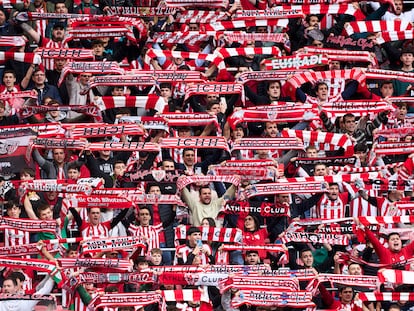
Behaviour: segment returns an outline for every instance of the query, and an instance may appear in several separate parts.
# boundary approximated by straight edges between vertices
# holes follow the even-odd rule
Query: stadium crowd
[[[405,8],[402,0],[386,0],[353,2],[336,0],[192,0],[139,1],[111,0],[3,0],[0,12],[1,85],[0,90],[0,193],[4,208],[0,223],[2,239],[0,250],[0,311],[13,310],[205,310],[379,310],[414,311],[414,252],[412,186],[413,158],[414,9]]]

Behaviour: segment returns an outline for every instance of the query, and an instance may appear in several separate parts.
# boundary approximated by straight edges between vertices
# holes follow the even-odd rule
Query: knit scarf
[[[302,308],[313,307],[315,306],[312,301],[313,295],[308,291],[292,291],[294,292],[279,291],[274,289],[268,291],[256,289],[245,289],[238,291],[239,295],[232,299],[232,307],[237,308],[243,305],[247,304],[257,306],[275,307],[276,306],[285,307]]]
[[[94,55],[92,54],[92,50],[88,49],[80,49],[70,48],[66,49],[62,48],[39,48],[36,50],[36,54],[38,54],[43,58],[53,58],[53,59],[57,58],[78,59],[93,59]]]
[[[343,147],[344,151],[344,156],[348,157],[353,156],[354,152],[353,147],[353,142],[349,135],[332,133],[328,132],[312,131],[286,130],[280,131],[281,137],[290,138],[295,138],[299,139],[304,142],[304,147],[311,145],[316,146],[318,150],[333,151]]]
[[[133,135],[142,136],[145,134],[142,128],[135,124],[108,124],[100,123],[84,124],[79,124],[62,125],[66,132],[66,136],[74,138],[89,137],[98,137],[115,136],[119,137],[121,135]]]
[[[176,9],[168,7],[130,7],[114,6],[110,6],[108,12],[107,10],[107,15],[112,16],[136,17],[154,16],[164,16],[173,15],[176,13]]]
[[[414,284],[414,271],[407,271],[388,269],[382,269],[378,271],[378,277],[380,282],[383,283],[401,284]]]
[[[146,247],[143,243],[142,237],[128,236],[123,237],[117,237],[107,238],[88,240],[81,245],[81,249],[83,253],[89,253],[104,252],[116,250],[123,250],[135,248],[141,248],[146,249]]]
[[[283,288],[288,291],[299,291],[299,282],[297,278],[292,278],[289,276],[266,276],[259,278],[255,276],[230,276],[219,283],[219,289],[221,294],[228,290],[233,288],[237,288],[242,289],[247,287],[252,288],[256,287],[257,288],[264,287],[268,288],[270,287],[277,288],[280,290]]]
[[[3,63],[8,60],[14,60],[14,61],[27,63],[34,64],[40,64],[42,61],[41,56],[35,53],[14,52],[0,52],[0,63]]]
[[[237,150],[256,150],[260,149],[281,150],[304,150],[303,144],[294,138],[243,138],[238,140],[233,144],[232,151]]]
[[[341,245],[345,246],[349,244],[348,238],[346,235],[336,234],[311,233],[308,232],[286,232],[281,239],[285,243],[291,242],[310,243],[318,243],[322,244],[327,243],[331,245]]]
[[[98,74],[98,75],[104,73],[109,75],[112,74],[124,74],[124,69],[120,68],[118,62],[108,61],[104,61],[102,62],[70,62],[66,64],[62,71],[58,82],[58,86],[60,86],[66,78],[68,73],[77,74],[85,73]],[[99,77],[94,77],[97,78]]]
[[[197,175],[185,176],[183,175],[178,178],[177,183],[177,189],[180,191],[185,187],[190,184],[195,183],[203,183],[217,181],[225,182],[230,183],[237,187],[239,185],[240,181],[240,177],[238,176],[210,176],[212,175],[205,176],[201,175]]]
[[[224,206],[220,212],[221,213],[235,215],[239,215],[240,217],[244,217],[251,213],[255,213],[259,214],[263,217],[277,217],[288,216],[290,211],[289,210],[289,206],[287,206],[280,204],[275,205],[275,204],[263,202],[254,206],[254,202],[242,201],[227,201]]]
[[[346,114],[351,113],[355,116],[365,116],[379,113],[385,111],[395,111],[395,108],[389,103],[385,101],[376,101],[356,100],[351,101],[340,101],[324,103],[322,107],[322,111],[326,113],[329,118],[335,118]]]
[[[88,258],[58,258],[59,266],[64,269],[77,268],[82,268],[80,267],[86,268],[109,269],[107,268],[114,269],[119,269],[123,272],[132,268],[131,263],[127,260],[114,259]]]
[[[322,54],[298,54],[293,56],[286,56],[275,58],[265,59],[261,64],[265,66],[265,70],[281,70],[300,69],[304,69],[313,68],[317,66],[323,66],[328,64],[329,62],[328,58]]]
[[[235,243],[242,243],[242,231],[237,228],[229,228],[207,227],[198,227],[201,231],[201,241],[205,241]],[[180,240],[186,240],[187,236],[187,231],[190,226],[181,225],[175,228],[175,235],[174,240],[178,242]]]
[[[245,190],[247,198],[251,198],[257,196],[262,196],[278,194],[304,193],[322,193],[326,191],[324,186],[321,182],[313,181],[315,182],[299,183],[268,183],[256,184]]]
[[[251,180],[275,180],[276,176],[276,172],[275,169],[271,169],[263,167],[259,168],[255,168],[237,167],[229,167],[217,166],[211,169],[208,174],[217,175],[242,175],[244,179]]]
[[[217,93],[220,94],[241,94],[241,98],[244,103],[244,89],[241,84],[227,83],[214,83],[212,82],[207,84],[192,84],[186,87],[185,96],[184,100],[188,99],[190,96],[197,95]]]
[[[5,47],[20,47],[25,45],[26,43],[24,37],[20,36],[1,36],[0,39],[0,46]]]

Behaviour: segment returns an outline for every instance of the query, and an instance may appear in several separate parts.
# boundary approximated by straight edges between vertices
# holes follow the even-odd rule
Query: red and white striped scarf
[[[39,55],[43,58],[57,58],[78,59],[93,59],[94,55],[92,54],[92,50],[88,49],[63,48],[38,48],[35,53]]]
[[[299,280],[288,275],[286,276],[265,276],[258,278],[255,276],[243,276],[229,275],[227,278],[219,282],[219,289],[221,294],[228,290],[232,288],[237,288],[242,289],[248,287],[259,287],[269,288],[271,287],[280,289],[283,288],[288,291],[295,291],[299,290]]]
[[[376,155],[388,155],[405,154],[409,154],[414,152],[414,142],[406,142],[402,141],[396,142],[388,142],[384,141],[386,142],[382,142],[374,144],[373,151],[374,151]]]
[[[372,56],[369,51],[357,51],[343,50],[324,48],[315,48],[310,46],[304,47],[303,53],[323,53],[331,61],[340,61],[349,62],[347,61],[356,62],[369,62],[374,65],[378,63]],[[303,52],[301,52],[294,52],[299,54]]]
[[[342,116],[346,114],[351,113],[355,116],[364,116],[377,114],[384,111],[394,111],[395,109],[392,104],[385,101],[376,101],[356,100],[351,101],[339,101],[324,103],[322,106],[322,111],[326,113],[329,118],[334,118]]]
[[[288,81],[295,89],[299,87],[308,82],[315,82],[321,80],[329,80],[337,78],[346,79],[352,79],[357,81],[361,83],[366,79],[365,74],[363,70],[359,68],[352,68],[354,69],[339,70],[325,71],[321,71],[317,72],[307,71],[293,75]]]
[[[293,75],[302,72],[300,71],[282,71],[277,70],[273,71],[263,71],[245,72],[241,73],[239,77],[239,81],[242,83],[245,83],[249,81],[259,81],[280,80],[284,80],[288,79],[289,75]]]
[[[219,136],[205,136],[201,137],[183,137],[185,138],[177,137],[173,137],[165,138],[161,141],[160,146],[162,148],[177,148],[182,149],[192,147],[190,148],[201,149],[206,148],[221,149],[229,151],[227,143],[225,137]]]
[[[142,108],[148,110],[152,109],[162,113],[166,109],[167,104],[163,98],[155,94],[150,94],[146,96],[104,96],[96,98],[93,103],[102,111],[109,109],[126,107],[129,108]],[[131,120],[135,117],[126,117]],[[161,118],[159,121],[165,122]],[[140,121],[144,117],[140,117]],[[145,122],[143,126],[145,127]]]
[[[226,20],[228,19],[228,15],[224,12],[220,11],[219,12],[212,10],[185,10],[187,11],[182,11],[174,20],[174,22],[182,24],[197,23],[207,23],[212,21],[221,20]]]
[[[414,271],[407,271],[388,269],[382,269],[378,271],[378,277],[380,282],[382,283],[403,284],[414,284]]]
[[[265,70],[282,70],[299,69],[303,69],[314,68],[314,67],[327,65],[329,62],[327,57],[322,54],[306,54],[300,53],[302,54],[297,54],[293,56],[285,56],[274,58],[267,59],[263,60],[261,64],[265,67]]]
[[[172,8],[178,8],[185,7],[183,8],[190,7],[196,7],[205,6],[211,8],[226,8],[229,4],[228,0],[211,0],[201,1],[203,2],[197,1],[195,2],[191,0],[169,0],[165,1],[166,6]]]
[[[239,185],[240,181],[240,177],[238,176],[210,176],[212,175],[205,176],[201,175],[197,175],[185,176],[183,175],[177,179],[177,189],[180,191],[185,187],[190,184],[195,183],[203,183],[217,181],[225,182],[230,183],[237,187]]]
[[[304,193],[318,193],[325,192],[326,190],[323,185],[319,182],[297,183],[280,183],[276,182],[278,183],[256,184],[246,190],[245,191],[247,198],[250,198],[256,196],[268,195],[279,194]]]
[[[260,106],[253,107],[255,109],[242,109],[235,112],[227,119],[231,128],[235,128],[237,124],[244,122],[275,122],[279,123],[288,122],[299,122],[303,120],[307,113],[313,113],[310,117],[310,119],[319,119],[315,110],[312,105],[308,104],[293,104],[287,103],[284,105]]]
[[[220,164],[223,166],[228,167],[270,167],[275,166],[274,162],[270,159],[262,160],[253,159],[251,160],[230,160],[226,161]]]
[[[214,175],[242,175],[244,179],[251,180],[274,180],[276,177],[276,171],[271,169],[262,167],[263,168],[253,168],[249,169],[245,167],[226,167],[218,166],[213,168],[208,172]]]
[[[371,20],[369,21],[355,21],[347,23],[344,28],[344,33],[349,36],[355,33],[363,33],[367,32],[372,33],[376,32],[391,31],[395,32],[400,31],[405,31],[412,30],[412,25],[408,21],[400,20],[389,21],[381,20]]]
[[[0,127],[0,138],[20,137],[28,135],[38,135],[44,137],[50,136],[51,137],[55,137],[58,135],[64,134],[64,131],[61,126],[57,123],[47,123],[43,124],[19,125],[15,125],[12,127],[8,126],[4,126]]]
[[[24,37],[22,36],[1,36],[0,39],[0,46],[3,47],[20,47],[25,45],[26,43],[26,41]]]
[[[359,295],[359,299],[365,302],[365,301],[369,302],[382,301],[413,301],[414,299],[414,293],[412,292],[360,292]]]
[[[213,63],[218,66],[222,63],[224,59],[236,56],[257,55],[271,55],[275,57],[281,56],[281,52],[279,48],[275,46],[270,47],[257,47],[223,48],[217,48],[214,53],[217,55]]]
[[[194,95],[205,94],[241,94],[241,98],[244,103],[244,90],[243,85],[239,84],[229,83],[213,83],[209,82],[204,84],[195,84],[187,85],[185,91],[185,96],[184,100],[186,100],[190,97]]]
[[[117,306],[118,308],[124,306],[131,306],[140,308],[145,306],[162,302],[162,298],[161,294],[154,292],[147,292],[143,293],[122,293],[112,294],[106,293],[103,295],[97,296],[89,302],[88,308],[91,307],[95,310],[100,308]]]
[[[232,151],[237,150],[256,150],[265,149],[276,150],[274,149],[281,150],[289,150],[293,149],[300,150],[304,150],[303,144],[296,139],[292,138],[243,138],[233,143]]]
[[[151,60],[158,57],[173,58],[193,59],[197,59],[204,60],[212,62],[216,59],[216,55],[214,54],[209,54],[192,52],[178,51],[163,50],[155,49],[148,49],[147,53],[145,54],[144,63],[144,67],[149,70]]]
[[[0,52],[0,63],[3,63],[8,60],[11,60],[33,64],[40,64],[41,62],[41,56],[35,53],[14,52]]]
[[[153,283],[154,281],[153,276],[151,271],[146,272],[134,273],[115,273],[87,272],[81,273],[74,278],[78,281],[77,284],[88,283],[96,283],[100,284],[105,283],[119,283],[123,282],[132,283]]]
[[[6,217],[0,217],[0,228],[5,229],[5,228],[10,229],[17,229],[26,231],[31,232],[39,232],[41,231],[55,233],[58,227],[55,220],[40,220],[26,219]]]
[[[144,136],[144,130],[135,123],[131,124],[114,124],[94,123],[90,124],[79,124],[63,125],[66,131],[66,136],[74,138],[85,137],[101,137],[110,136],[131,135]]]
[[[37,92],[34,90],[29,90],[27,91],[16,91],[4,93],[0,94],[0,99],[3,100],[9,100],[13,98],[37,98]],[[25,109],[26,107],[22,108]]]
[[[169,45],[174,44],[178,44],[176,43],[182,44],[186,43],[190,45],[198,45],[202,43],[210,40],[211,36],[215,35],[215,32],[205,32],[207,33],[196,31],[185,31],[183,32],[179,31],[177,32],[161,32],[154,34],[152,38],[148,40],[152,42],[162,43]],[[191,53],[190,51],[186,53]]]
[[[376,38],[376,42],[381,45],[382,44],[386,42],[414,39],[414,32],[411,30],[406,30],[404,31],[385,31],[379,32],[379,37]]]
[[[96,258],[92,260],[89,258],[58,258],[59,266],[64,269],[75,268],[92,268],[103,269],[108,268],[115,269],[119,269],[123,272],[132,268],[132,265],[129,260],[112,259],[104,258],[106,259]]]
[[[313,296],[311,292],[307,291],[296,291],[290,292],[273,290],[269,291],[254,289],[249,290],[249,288],[238,291],[239,295],[232,299],[231,303],[232,307],[237,308],[243,305],[247,304],[255,306],[262,306],[269,307],[274,306],[300,308],[314,307],[315,305],[312,301]]]
[[[358,217],[359,220],[361,224],[365,226],[372,225],[378,225],[378,224],[382,225],[400,223],[404,223],[409,224],[413,222],[414,220],[414,216],[410,215],[406,215],[404,216],[372,216]]]
[[[118,62],[108,61],[104,61],[100,62],[70,62],[66,64],[62,71],[58,83],[58,87],[62,84],[66,77],[67,73],[78,74],[84,73],[99,74],[103,74],[101,73],[110,74],[124,74],[124,69],[120,68]],[[99,78],[98,76],[94,78]]]
[[[23,118],[26,118],[35,114],[48,112],[55,111],[76,111],[76,112],[95,117],[98,121],[102,119],[99,114],[99,110],[96,106],[92,105],[80,105],[76,106],[25,106],[19,111],[19,115]]]
[[[414,73],[410,72],[396,71],[379,69],[369,68],[365,70],[365,75],[367,79],[390,80],[394,80],[394,79],[406,82],[414,83]]]
[[[349,157],[354,154],[353,147],[353,142],[350,137],[344,134],[340,134],[327,132],[313,131],[286,130],[285,130],[280,132],[282,137],[291,138],[295,138],[299,139],[304,142],[304,147],[311,145],[316,146],[318,150],[332,151],[336,150],[341,147],[345,150],[344,156]]]
[[[392,168],[398,167],[398,166],[402,165],[402,161],[397,163],[393,163],[380,166],[373,166],[361,167],[341,166],[329,166],[332,170],[337,172],[352,173],[352,174],[359,173],[364,173],[380,171],[385,170]]]
[[[378,137],[391,138],[395,138],[400,139],[405,137],[406,136],[410,136],[414,135],[414,128],[412,127],[399,127],[397,128],[378,129],[375,133],[374,136],[375,141]]]
[[[252,27],[259,27],[264,26],[279,27],[286,28],[288,24],[289,20],[287,19],[269,19],[267,20],[247,20],[225,21],[216,21],[211,23],[201,24],[200,27],[203,31],[223,31],[232,29],[236,29]],[[260,54],[266,54],[265,52]]]
[[[331,245],[343,245],[345,246],[349,244],[348,238],[346,235],[336,234],[311,233],[308,232],[286,232],[282,238],[283,243],[293,242],[310,243],[327,243]]]
[[[23,186],[24,191],[32,191],[41,192],[48,191],[67,192],[74,193],[79,192],[89,194],[92,192],[92,186],[85,184],[69,184],[64,181],[60,180],[52,179],[48,179],[42,180],[34,180],[26,181]]]
[[[129,236],[122,237],[118,237],[104,238],[88,240],[83,243],[81,247],[83,253],[92,253],[104,251],[125,250],[135,248],[140,248],[145,249],[146,247],[141,237]]]
[[[114,6],[110,6],[108,11],[105,13],[109,16],[116,16],[133,17],[156,16],[164,16],[173,15],[176,13],[176,9],[163,6],[153,7],[130,7]]]
[[[225,242],[236,243],[241,243],[242,239],[242,231],[237,228],[229,228],[207,227],[198,227],[201,231],[201,240],[204,241]],[[186,240],[187,236],[187,231],[190,226],[181,225],[175,228],[175,241],[180,240]]]

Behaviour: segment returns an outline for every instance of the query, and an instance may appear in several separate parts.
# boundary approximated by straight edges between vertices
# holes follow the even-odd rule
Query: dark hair
[[[12,199],[14,200],[7,201],[7,203],[5,205],[5,209],[7,210],[14,207],[15,206],[21,208],[20,204],[19,206],[19,201],[16,199]]]
[[[319,86],[324,85],[327,87],[328,87],[328,84],[326,82],[322,81],[318,81],[315,85],[315,91],[318,91],[319,87]]]
[[[211,191],[211,189],[208,185],[204,185],[200,187],[199,189],[199,193],[201,196],[202,189],[210,189]]]
[[[25,275],[21,272],[17,271],[14,271],[10,273],[9,278],[12,278],[17,280],[18,279],[22,282],[24,282],[26,279]]]
[[[16,79],[16,72],[14,70],[8,69],[9,70],[4,70],[3,75],[3,79],[4,77],[4,75],[8,73],[14,74],[13,75]]]
[[[20,172],[20,176],[24,174],[27,174],[31,176],[31,177],[35,177],[35,170],[31,168],[27,167],[28,168],[23,168]]]
[[[390,241],[388,240],[392,237],[390,236],[396,235],[400,237],[400,234],[397,232],[393,232],[389,233],[387,237],[387,241]]]
[[[10,276],[6,278],[5,278],[3,282],[3,283],[8,280],[11,280],[12,281],[14,286],[18,286],[17,279]]]
[[[252,217],[253,221],[254,221],[255,227],[254,231],[256,231],[260,229],[260,223],[258,218],[254,215],[249,213],[247,216]],[[245,230],[246,230],[245,226],[244,229]]]
[[[68,164],[67,169],[68,171],[72,169],[75,170],[80,171],[80,166],[75,162],[71,162],[69,163]]]
[[[145,190],[146,193],[150,193],[149,192],[151,188],[152,187],[156,186],[160,188],[161,191],[161,188],[158,184],[154,183],[148,183]]]
[[[308,252],[308,251],[312,252],[312,250],[308,247],[306,247],[302,249],[299,251],[299,257],[301,257],[304,252]]]
[[[202,220],[202,221],[205,220],[209,223],[209,226],[214,227],[216,226],[215,220],[213,218],[209,217],[204,217]]]
[[[187,234],[185,235],[189,236],[194,233],[201,233],[201,230],[197,227],[193,226],[191,227],[187,230]]]
[[[171,83],[165,82],[159,84],[159,89],[163,88],[167,88],[171,90],[172,88],[172,87]]]

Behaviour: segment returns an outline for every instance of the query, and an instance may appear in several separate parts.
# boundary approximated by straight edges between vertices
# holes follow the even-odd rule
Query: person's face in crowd
[[[142,271],[143,270],[148,269],[149,266],[147,262],[140,262],[137,266],[137,268],[136,266],[138,272]]]
[[[328,89],[327,85],[323,84],[319,84],[317,89],[316,91],[316,95],[318,99],[323,101],[328,99]]]
[[[288,203],[289,203],[290,199],[289,194],[279,194],[277,195],[276,196],[276,202],[279,203],[283,204]]]
[[[56,191],[48,191],[47,193],[46,191],[46,196],[49,201],[52,201],[56,199],[58,195],[58,192]]]
[[[194,151],[190,150],[187,150],[183,155],[183,160],[185,165],[189,166],[193,166],[195,161],[195,156]]]
[[[260,159],[268,159],[269,157],[269,150],[267,149],[258,149],[260,150],[256,150],[257,158]]]
[[[79,83],[84,86],[88,84],[89,80],[92,76],[91,74],[86,73],[82,73],[81,75],[80,73],[79,79]]]
[[[52,40],[55,41],[61,41],[63,40],[65,35],[65,31],[64,28],[58,27],[54,28],[53,27],[52,34]]]
[[[65,3],[56,3],[55,6],[55,13],[68,13],[68,9],[66,8]]]
[[[190,23],[189,26],[189,31],[199,31],[199,25],[195,23]]]
[[[343,118],[344,126],[345,131],[349,133],[354,133],[356,129],[356,121],[355,117],[348,116]]]
[[[318,28],[319,24],[319,18],[316,16],[311,16],[309,20],[309,26],[312,27]]]
[[[412,66],[414,59],[414,55],[411,53],[403,53],[400,58],[400,59],[403,64],[403,66]]]
[[[70,250],[67,255],[66,257],[69,258],[77,258],[78,256],[78,252],[75,250]]]
[[[367,159],[368,154],[366,152],[360,151],[356,151],[355,153],[358,158],[359,158],[362,163],[364,163]]]
[[[396,15],[400,15],[403,11],[403,0],[394,0],[395,13]]]
[[[271,82],[269,85],[267,92],[268,95],[271,100],[276,100],[280,98],[281,92],[281,87],[279,83],[280,82]]]
[[[152,253],[150,259],[152,264],[157,266],[161,264],[162,260],[162,255],[158,253],[154,253],[153,255]]]
[[[39,218],[42,220],[53,220],[53,212],[51,208],[46,208],[48,209],[45,209],[39,212]]]
[[[9,88],[13,87],[16,81],[16,78],[14,74],[12,73],[5,73],[3,77],[3,82],[5,86]]]
[[[339,292],[339,296],[341,303],[347,304],[352,302],[353,296],[353,289],[349,287],[346,288]]]
[[[327,167],[325,165],[321,164],[317,165],[316,164],[314,171],[314,176],[326,176],[328,172],[327,171]]]
[[[240,139],[244,137],[244,133],[243,128],[239,127],[236,127],[232,132],[232,134],[233,140]]]
[[[267,33],[268,31],[267,26],[260,26],[256,27],[256,33]]]
[[[193,233],[188,236],[188,240],[190,247],[194,247],[196,246],[198,241],[201,240],[201,232],[195,232]]]
[[[341,69],[341,65],[340,61],[331,61],[329,65],[329,69],[332,70],[339,70]]]
[[[148,193],[150,194],[157,195],[161,195],[161,191],[159,186],[151,186]]]
[[[148,226],[150,223],[151,218],[150,211],[146,209],[140,209],[138,213],[138,219],[141,226]]]
[[[393,252],[399,252],[402,248],[402,242],[400,237],[398,234],[394,234],[390,236],[388,241],[389,249]]]
[[[75,180],[79,179],[80,175],[80,171],[76,169],[69,169],[68,172],[68,178],[74,180]]]
[[[335,200],[337,199],[339,194],[339,190],[338,185],[330,185],[328,189],[328,193],[327,195],[330,200]]]
[[[348,271],[349,275],[362,275],[362,269],[360,265],[358,264],[351,264],[350,266],[349,264]]]
[[[207,219],[203,219],[201,223],[201,226],[205,227],[209,227],[210,225]]]
[[[124,94],[124,88],[122,87],[117,87],[115,86],[112,91],[112,93],[111,91],[112,96],[123,96]]]
[[[178,131],[178,137],[190,137],[191,135],[191,128],[185,127],[183,128],[179,128]]]
[[[45,73],[39,70],[33,74],[33,75],[32,79],[35,84],[35,85],[39,86],[43,86],[43,83],[44,85],[46,79],[45,74]]]
[[[312,42],[312,46],[318,47],[322,48],[324,44],[323,43],[322,41],[317,40],[313,40]]]
[[[387,84],[383,84],[380,89],[380,92],[383,98],[392,96],[394,91],[392,83],[385,83]]]
[[[202,204],[206,204],[206,205],[211,203],[212,194],[211,193],[211,189],[207,188],[202,188],[200,194],[200,200]]]
[[[400,201],[404,196],[404,192],[400,190],[391,190],[388,195],[389,200],[393,202],[398,201]]]
[[[215,94],[207,94],[206,96],[206,100],[209,105],[210,103],[219,99],[219,95]]]
[[[408,111],[406,106],[402,106],[399,108],[397,108],[395,114],[396,114],[396,118],[399,120],[404,120],[406,117]]]
[[[111,151],[108,149],[103,149],[105,150],[101,150],[99,151],[100,157],[105,159],[110,157],[110,155]]]
[[[8,279],[3,282],[2,293],[9,294],[16,294],[18,290],[18,286],[15,286],[13,282],[13,281]]]
[[[5,115],[5,107],[4,102],[1,101],[0,104],[0,117],[4,117]]]
[[[98,208],[91,208],[88,215],[89,219],[89,222],[93,225],[98,225],[100,223],[101,213],[100,209]]]
[[[44,1],[42,0],[34,0],[33,3],[36,8],[41,7],[39,6],[43,5]]]
[[[34,180],[34,177],[27,173],[23,173],[20,175],[20,179],[23,181]]]
[[[171,89],[167,87],[164,87],[160,89],[160,96],[166,99],[168,99],[172,97],[172,91]]]
[[[260,258],[258,254],[256,253],[250,252],[252,253],[247,254],[245,260],[247,265],[256,265],[260,263]]]
[[[213,104],[210,109],[209,112],[213,114],[213,115],[217,115],[220,111],[220,106],[217,102],[217,104]]]
[[[255,231],[257,229],[256,226],[256,225],[252,216],[246,216],[244,223],[245,231]]]
[[[4,12],[0,10],[0,25],[4,25],[6,21],[6,16]]]
[[[301,254],[300,258],[302,261],[306,269],[307,268],[311,268],[313,265],[314,260],[313,255],[311,251],[305,251]]]
[[[316,149],[314,148],[308,148],[306,151],[306,157],[310,158],[314,158],[318,157],[318,153]]]
[[[12,218],[19,218],[21,213],[21,208],[15,205],[12,207],[7,209],[7,215]]]
[[[54,61],[55,70],[60,71],[62,71],[67,62],[66,59],[62,58],[56,58]]]
[[[93,45],[92,49],[93,55],[98,56],[103,56],[104,51],[104,47],[103,44],[96,44],[94,45]]]
[[[117,176],[123,176],[126,169],[126,165],[123,163],[116,163],[114,166],[114,175]]]
[[[178,66],[180,66],[184,64],[184,59],[180,57],[175,57],[174,59],[173,57],[174,64]]]
[[[52,110],[54,111],[49,111],[49,115],[53,118],[55,119],[59,117],[59,111],[57,110]],[[57,103],[52,103],[54,104],[50,104],[50,106],[59,106],[59,104]]]
[[[53,156],[53,160],[59,165],[64,163],[65,159],[65,153],[64,149],[54,149],[52,154]]]
[[[170,161],[165,161],[167,160],[163,161],[162,165],[162,169],[166,171],[171,171],[175,169],[174,164],[174,162]]]
[[[279,132],[277,127],[277,123],[273,122],[266,122],[265,129],[265,135],[268,137],[272,138],[276,138]]]

